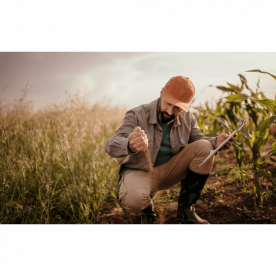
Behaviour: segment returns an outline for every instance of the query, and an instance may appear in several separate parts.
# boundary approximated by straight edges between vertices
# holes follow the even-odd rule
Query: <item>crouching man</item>
[[[196,119],[189,110],[189,105],[195,94],[194,84],[188,78],[181,76],[177,76],[170,79],[161,91],[158,99],[148,104],[142,105],[127,111],[121,127],[115,131],[114,136],[109,139],[106,146],[106,153],[113,157],[126,157],[120,166],[118,183],[119,195],[119,203],[126,212],[141,214],[142,223],[154,222],[156,216],[152,204],[152,198],[159,191],[168,189],[181,181],[181,188],[179,198],[177,216],[179,223],[209,224],[209,222],[200,218],[195,211],[194,205],[199,198],[212,168],[213,158],[211,158],[200,167],[199,166],[209,154],[211,150],[219,146],[229,135],[221,134],[217,137],[207,138],[199,129]],[[231,147],[232,140],[225,145],[223,149],[227,149]]]

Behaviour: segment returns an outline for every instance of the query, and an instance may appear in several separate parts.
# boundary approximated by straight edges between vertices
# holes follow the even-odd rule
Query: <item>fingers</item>
[[[141,141],[143,142],[137,142],[139,143],[135,142],[137,143],[130,142],[132,147],[136,149],[138,151],[145,151],[148,147],[148,143],[145,141]]]
[[[228,135],[224,133],[223,133],[218,136],[220,136],[220,140],[223,141],[227,139],[230,135]],[[237,132],[233,137],[231,137],[229,141],[233,142],[234,141],[236,136],[237,136]]]
[[[237,133],[235,133],[235,134],[230,140],[230,141],[234,141],[237,135]]]
[[[129,138],[130,139],[134,139],[138,137],[144,137],[142,136],[146,137],[146,135],[144,131],[142,130],[143,131],[138,131],[130,133]]]
[[[147,146],[143,145],[145,146],[135,147],[135,148],[138,152],[143,151],[145,151],[147,148]]]
[[[218,136],[221,136],[223,139],[224,137],[224,140],[230,136],[224,133],[223,133]]]
[[[147,139],[143,139],[140,137],[137,138],[131,141],[134,147],[140,147],[146,145],[146,146],[148,145],[148,141]]]
[[[232,145],[232,142],[228,141],[224,146],[225,149],[229,149]]]
[[[133,131],[134,132],[139,132],[141,129],[141,127],[137,126],[136,126]]]
[[[147,136],[144,131],[145,130],[140,130],[142,129],[138,126],[136,126],[133,131],[129,136],[129,142],[131,146],[132,147],[137,151],[145,151],[148,147],[148,141]]]
[[[226,144],[227,145],[224,145],[222,149],[225,150],[230,149],[230,146]]]
[[[145,134],[144,130],[140,129],[142,128],[138,126],[136,126],[133,131],[134,132],[131,132],[129,136],[131,135],[135,135],[133,136],[138,135]]]
[[[233,135],[235,136],[231,137],[229,141],[227,141],[227,142],[223,147],[223,149],[230,149],[231,145],[232,147],[232,143],[235,139],[234,137],[237,135]],[[223,133],[220,135],[221,141],[220,139],[221,143],[229,137],[231,135],[229,135]]]

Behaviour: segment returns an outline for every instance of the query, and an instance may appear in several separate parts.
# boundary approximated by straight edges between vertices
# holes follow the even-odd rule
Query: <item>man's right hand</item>
[[[136,126],[133,131],[134,132],[131,132],[128,138],[129,140],[129,148],[131,152],[140,152],[145,151],[148,147],[148,141],[147,136],[144,131],[140,127]]]

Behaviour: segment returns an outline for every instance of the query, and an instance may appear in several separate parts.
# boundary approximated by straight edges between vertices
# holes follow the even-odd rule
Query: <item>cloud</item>
[[[113,104],[126,106],[130,108],[155,100],[159,95],[161,89],[172,76],[182,75],[188,77],[193,81],[196,89],[196,103],[203,103],[212,98],[217,99],[221,96],[221,92],[214,88],[209,88],[200,93],[207,85],[226,85],[226,81],[235,84],[239,82],[237,74],[241,73],[247,76],[249,85],[254,88],[259,76],[261,80],[261,88],[267,93],[267,97],[274,98],[275,88],[275,81],[269,76],[243,72],[252,69],[260,69],[270,72],[275,73],[274,61],[276,57],[276,53],[201,53],[195,52],[187,53],[96,53],[0,53],[0,87],[8,86],[8,97],[13,98],[20,93],[20,89],[29,81],[32,91],[30,95],[35,102],[37,109],[45,103],[60,101],[65,90],[74,93],[78,90],[88,92],[89,100],[93,102],[112,99]]]

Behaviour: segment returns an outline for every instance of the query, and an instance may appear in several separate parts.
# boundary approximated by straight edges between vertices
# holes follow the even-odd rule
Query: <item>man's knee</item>
[[[123,207],[126,211],[138,214],[144,209],[150,205],[151,199],[150,194],[150,190],[140,189],[142,188],[138,188],[127,192],[121,200],[120,200]]]
[[[195,144],[193,145],[195,149],[196,149],[198,154],[203,155],[207,155],[207,157],[210,153],[210,151],[214,149],[212,143],[207,140],[205,140],[201,139],[201,140],[196,141],[192,144]]]
[[[211,150],[213,150],[213,145],[207,140],[199,140],[193,143],[195,148],[194,155],[195,153],[193,160],[190,164],[189,168],[194,172],[198,173],[199,174],[210,174],[212,167],[214,157],[213,157],[209,159],[200,167],[199,168],[200,165],[206,158],[210,153]]]

